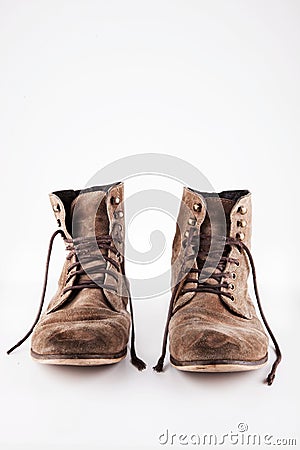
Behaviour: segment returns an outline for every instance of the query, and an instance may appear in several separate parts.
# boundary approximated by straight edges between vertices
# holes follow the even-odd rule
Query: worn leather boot
[[[276,369],[281,359],[280,349],[263,313],[258,293],[254,263],[250,250],[251,230],[251,194],[247,191],[225,191],[217,194],[198,192],[185,187],[178,218],[176,233],[173,244],[172,266],[173,290],[165,332],[162,355],[154,369],[159,372],[163,370],[168,334],[171,364],[179,370],[197,372],[224,372],[254,370],[264,366],[268,359],[268,338],[260,321],[257,316],[255,308],[248,294],[247,281],[251,266],[257,303],[264,323],[275,346],[277,358],[267,379],[268,384],[272,384]]]
[[[50,200],[59,228],[51,237],[47,261],[44,287],[39,311],[34,324],[25,337],[12,348],[9,353],[24,342],[32,332],[31,353],[33,359],[42,363],[72,365],[102,365],[120,362],[126,355],[131,325],[131,361],[140,371],[147,366],[136,356],[134,342],[134,329],[132,305],[129,288],[124,269],[124,214],[122,206],[123,198],[123,183],[112,184],[112,185],[89,188],[81,191],[67,190],[50,193]],[[45,295],[50,257],[53,241],[58,234],[62,235],[68,254],[58,284],[58,289],[51,301],[46,312],[41,315]],[[129,300],[131,316],[126,309]]]

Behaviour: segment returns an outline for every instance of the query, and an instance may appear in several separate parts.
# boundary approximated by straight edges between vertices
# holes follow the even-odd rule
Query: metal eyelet
[[[201,212],[202,208],[202,204],[200,203],[195,203],[193,206],[194,211],[199,212]]]
[[[57,202],[57,204],[53,206],[53,211],[56,212],[60,212],[61,210],[60,206]]]
[[[238,213],[243,214],[241,215],[245,215],[247,212],[247,208],[244,206],[240,206],[238,209]]]
[[[120,231],[121,232],[123,228],[121,224],[119,223],[115,223],[114,225],[114,229],[117,229],[117,233]]]
[[[235,289],[235,285],[233,283],[229,283],[228,285],[228,289],[234,290]]]
[[[239,240],[243,241],[245,238],[245,234],[241,232],[239,232],[236,234],[236,238]]]
[[[61,227],[61,221],[62,220],[58,219],[57,220],[58,227]]]
[[[237,277],[236,273],[234,272],[232,272],[231,276],[234,281]]]
[[[115,212],[114,215],[115,220],[116,219],[125,217],[124,216],[124,215],[122,211],[118,211],[120,212]]]
[[[240,227],[245,228],[247,225],[247,221],[243,219],[237,221],[237,226]]]
[[[187,239],[189,236],[189,231],[186,231],[184,234],[184,235]]]
[[[120,204],[120,197],[116,196],[117,197],[111,197],[111,203],[116,205]]]
[[[195,226],[196,224],[196,219],[195,218],[191,218],[188,220],[188,224],[192,226]]]
[[[116,254],[116,257],[121,263],[122,259],[122,254],[118,251]]]

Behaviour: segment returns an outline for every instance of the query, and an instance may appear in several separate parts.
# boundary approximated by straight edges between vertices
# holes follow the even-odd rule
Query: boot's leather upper
[[[251,239],[251,194],[247,191],[225,191],[218,195],[198,192],[185,188],[182,202],[188,204],[191,215],[182,217],[182,207],[179,213],[177,230],[173,244],[173,262],[176,261],[173,267],[173,285],[179,273],[178,265],[182,265],[190,253],[195,256],[192,267],[173,305],[172,315],[169,325],[170,355],[177,363],[227,361],[254,362],[264,360],[268,351],[268,338],[260,321],[248,293],[247,282],[249,271],[249,265],[246,253],[237,245],[226,244],[222,252],[223,260],[216,268],[205,282],[198,283],[197,280],[207,260],[213,235],[217,241],[224,228],[227,238],[243,242],[249,247]],[[195,245],[193,246],[193,234],[198,235],[198,250],[195,255]]]
[[[58,224],[64,234],[64,239],[69,255],[66,260],[59,279],[57,291],[34,330],[32,337],[32,351],[39,355],[95,355],[109,358],[126,351],[130,327],[130,316],[126,308],[129,294],[121,269],[124,241],[124,213],[119,207],[123,200],[123,183],[92,188],[81,191],[60,191],[50,194],[50,200]],[[114,248],[117,241],[118,251]],[[110,242],[107,236],[113,237]]]

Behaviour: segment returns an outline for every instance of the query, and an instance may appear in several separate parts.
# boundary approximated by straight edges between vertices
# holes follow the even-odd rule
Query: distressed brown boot
[[[224,372],[252,370],[265,366],[268,359],[268,338],[260,321],[257,316],[255,308],[248,294],[247,281],[251,266],[256,298],[263,322],[275,346],[277,358],[267,379],[269,386],[273,382],[276,369],[281,359],[280,349],[263,313],[257,287],[254,263],[250,250],[251,228],[251,194],[247,191],[225,191],[218,194],[198,192],[185,187],[178,218],[176,234],[174,239],[172,260],[173,290],[165,332],[162,354],[155,369],[158,373],[163,370],[168,334],[169,333],[171,364],[179,370],[198,372]]]
[[[42,363],[74,365],[101,365],[119,362],[126,356],[131,325],[131,361],[140,371],[147,366],[136,356],[134,342],[134,329],[132,305],[128,283],[124,271],[124,213],[122,209],[123,195],[123,183],[112,184],[112,185],[89,188],[81,191],[68,190],[55,192],[50,195],[51,204],[60,229],[55,232],[50,241],[42,299],[37,317],[32,327],[23,339],[8,351],[8,354],[24,342],[32,332],[31,352],[32,358]],[[58,289],[45,312],[41,316],[45,295],[50,257],[53,241],[58,234],[62,235],[68,254],[58,284]],[[131,316],[126,309],[129,300]]]

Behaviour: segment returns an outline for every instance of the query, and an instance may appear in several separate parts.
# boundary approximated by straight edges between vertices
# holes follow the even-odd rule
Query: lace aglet
[[[21,340],[7,351],[7,353],[6,351],[7,355],[9,355],[24,342],[27,339],[27,335],[24,340],[24,338]]]
[[[164,364],[164,356],[161,356],[158,361],[156,365],[156,366],[153,367],[153,370],[159,373],[163,372]]]
[[[273,373],[271,372],[268,376],[266,380],[267,384],[270,386],[272,385],[275,378],[275,373]]]
[[[6,353],[8,354],[6,355],[9,355],[15,350],[17,346],[15,345],[9,349]]]
[[[146,363],[144,361],[137,357],[135,351],[131,351],[131,363],[140,371],[141,371],[146,369]]]
[[[276,372],[278,366],[281,361],[282,358],[280,350],[278,350],[277,358],[272,367],[271,371],[267,377],[266,382],[270,387],[273,383],[275,378]]]

